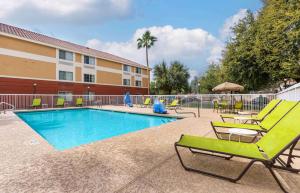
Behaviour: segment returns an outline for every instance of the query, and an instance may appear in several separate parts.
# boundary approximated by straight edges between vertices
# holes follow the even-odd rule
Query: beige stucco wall
[[[0,35],[0,48],[4,48],[9,49],[26,52],[30,53],[35,54],[52,57],[55,58],[56,56],[56,50],[57,49],[46,46],[33,43],[26,41]]]
[[[77,81],[81,82],[82,80],[82,68],[80,67],[76,67],[75,70],[75,81]]]
[[[147,74],[147,69],[142,69],[142,73],[143,75],[147,75],[148,73]]]
[[[75,56],[75,61],[79,63],[83,62],[82,61],[81,58],[81,54],[76,53]]]
[[[0,55],[0,75],[23,77],[33,78],[50,79],[56,80],[56,64],[52,63],[22,58],[8,56],[4,56]],[[38,44],[6,36],[0,35],[0,48],[5,48],[29,53],[51,57],[56,58],[56,49],[51,47]],[[122,75],[117,73],[109,72],[97,71],[97,83],[104,84],[122,85]],[[97,65],[103,67],[109,68],[122,71],[123,64],[103,59],[97,58]],[[82,67],[75,67],[75,81],[82,82]],[[82,54],[78,53],[75,53],[75,62],[81,63]],[[148,86],[148,79],[143,77],[143,87]],[[135,86],[135,81],[134,77],[131,77],[131,86]],[[142,74],[147,75],[147,70],[142,68]],[[131,66],[131,70],[134,74],[136,67]]]
[[[148,87],[148,78],[142,78],[142,87]]]
[[[104,67],[111,68],[118,70],[122,70],[122,66],[123,66],[122,64],[106,60],[97,58],[97,65],[100,66]]]
[[[42,79],[51,79],[55,80],[56,78],[56,64],[54,63],[45,62],[39,61],[20,58],[8,56],[0,55],[0,75],[10,76],[17,77],[39,78]]]
[[[117,73],[105,72],[101,71],[97,71],[97,83],[103,84],[107,84],[122,85],[122,75]]]
[[[131,86],[135,86],[135,79],[132,75],[131,78]]]

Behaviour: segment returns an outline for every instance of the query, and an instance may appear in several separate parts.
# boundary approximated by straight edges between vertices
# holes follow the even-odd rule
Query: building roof
[[[2,23],[0,23],[0,32],[26,39],[39,42],[46,44],[53,45],[53,46],[80,53],[93,56],[104,59],[117,62],[128,65],[146,68],[146,66],[140,64],[135,62],[115,55],[101,51],[83,46],[69,42],[58,39],[41,34],[27,30],[16,27]]]

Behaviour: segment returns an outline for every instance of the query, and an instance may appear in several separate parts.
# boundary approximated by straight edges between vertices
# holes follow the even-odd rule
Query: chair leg
[[[182,166],[185,170],[194,172],[210,176],[221,179],[229,181],[234,183],[240,180],[246,173],[249,169],[257,160],[254,159],[249,162],[249,163],[236,178],[231,178],[226,176],[220,175],[214,173],[208,172],[201,170],[192,168],[185,165],[184,164],[177,147],[177,145],[176,143],[174,144],[177,155]],[[288,191],[284,188],[282,184],[272,169],[273,166],[274,168],[274,165],[269,163],[263,162],[262,162],[269,171],[283,192],[288,193]],[[207,153],[196,152],[198,153],[206,155],[211,155]]]
[[[257,161],[258,160],[252,160],[242,171],[237,177],[233,178],[227,177],[228,176],[219,175],[214,173],[208,172],[202,170],[196,169],[189,167],[184,164],[177,147],[176,142],[175,145],[175,150],[179,159],[180,162],[183,168],[188,171],[192,171],[198,173],[199,173],[210,176],[218,178],[232,182],[236,182],[242,178],[253,164],[253,163]],[[197,153],[204,154],[200,152],[199,152]],[[208,155],[210,154],[206,154],[204,155]]]
[[[225,123],[224,117],[220,116],[223,122]]]
[[[269,165],[266,165],[265,163],[265,165],[268,169],[275,180],[279,186],[283,191],[283,192],[288,193],[288,191],[284,188],[282,184],[272,169],[273,168]]]
[[[295,151],[295,147],[297,143],[297,142],[295,143],[290,147],[288,155],[284,153],[280,155],[283,156],[287,156],[287,161],[285,161],[279,157],[275,160],[282,166],[275,165],[272,167],[279,169],[285,170],[295,173],[299,173],[300,171],[300,169],[298,168],[293,168],[292,163],[293,165],[293,160],[291,159],[296,158],[300,158],[300,156],[296,155],[293,154],[294,149]]]

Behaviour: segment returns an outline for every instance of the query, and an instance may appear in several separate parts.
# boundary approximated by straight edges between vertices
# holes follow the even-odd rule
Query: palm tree
[[[157,40],[157,39],[154,35],[153,37],[148,29],[142,36],[142,37],[137,39],[137,47],[138,49],[145,48],[146,48],[146,59],[147,69],[147,73],[149,77],[148,82],[148,95],[150,92],[150,75],[149,70],[148,53],[148,49],[150,49],[154,44]]]
[[[153,69],[154,80],[156,84],[156,86],[158,90],[158,94],[162,93],[163,94],[171,94],[172,90],[171,77],[170,78],[169,68],[166,63],[166,62],[162,61],[164,62],[155,65]]]

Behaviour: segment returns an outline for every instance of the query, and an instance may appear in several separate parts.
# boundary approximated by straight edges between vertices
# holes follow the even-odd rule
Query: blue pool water
[[[54,110],[48,111],[26,112],[19,112],[17,115],[58,150],[63,150],[84,144],[87,144],[99,140],[104,139],[147,128],[161,125],[176,120],[175,118],[159,117],[126,113],[89,109],[76,109],[74,110]]]

